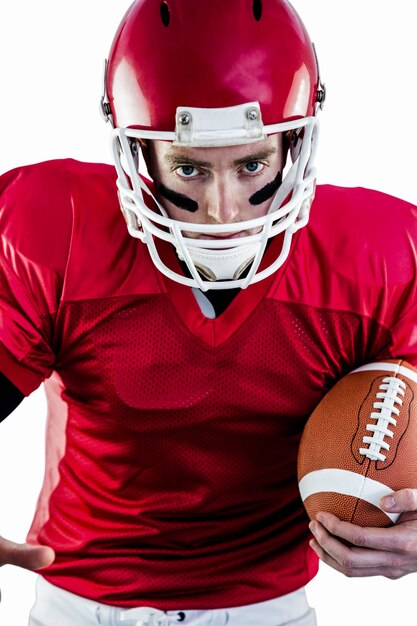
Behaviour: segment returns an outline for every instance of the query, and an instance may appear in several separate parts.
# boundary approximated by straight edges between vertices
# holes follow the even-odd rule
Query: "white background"
[[[327,84],[328,98],[323,114],[319,158],[319,182],[373,187],[416,203],[415,144],[417,137],[415,118],[417,98],[416,73],[415,0],[338,0],[294,0],[293,4],[303,17],[317,48],[323,78]],[[84,160],[111,161],[108,145],[108,129],[98,115],[98,102],[101,94],[102,66],[116,28],[130,0],[37,0],[21,0],[17,2],[2,2],[0,6],[0,57],[1,61],[0,104],[0,172],[21,164],[68,156]],[[0,535],[22,542],[29,524],[42,476],[44,408],[42,392],[35,392],[0,428]],[[308,587],[310,602],[316,607],[320,626],[346,626],[371,623],[387,626],[400,621],[405,626],[414,624],[416,575],[393,582],[382,578],[349,580],[322,565],[318,576]],[[7,626],[26,626],[26,616],[34,597],[34,574],[7,565],[0,570],[0,583],[3,598],[0,607],[0,624]]]

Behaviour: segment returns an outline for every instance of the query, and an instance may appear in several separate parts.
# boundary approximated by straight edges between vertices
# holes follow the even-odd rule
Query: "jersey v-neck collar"
[[[279,275],[279,281],[285,270],[288,258],[283,266],[276,272],[264,279],[247,287],[237,295],[221,315],[213,319],[206,317],[202,311],[191,288],[172,280],[164,275],[160,274],[164,289],[167,293],[174,308],[183,325],[187,328],[189,332],[209,346],[214,348],[219,346],[229,339],[245,322],[255,310]],[[180,265],[174,249],[171,245],[165,242],[160,242],[166,244],[158,248],[164,262],[170,267],[175,267],[175,271],[181,272]],[[277,255],[277,247],[280,251],[282,243],[281,238],[277,237],[278,241],[273,241],[266,252],[262,264],[268,266]]]

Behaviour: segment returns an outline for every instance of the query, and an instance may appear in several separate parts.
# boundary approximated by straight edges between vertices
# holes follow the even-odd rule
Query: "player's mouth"
[[[214,240],[231,239],[235,239],[243,237],[248,235],[249,234],[245,231],[238,231],[240,232],[232,233],[218,233],[215,235],[202,234],[200,237],[201,239]]]

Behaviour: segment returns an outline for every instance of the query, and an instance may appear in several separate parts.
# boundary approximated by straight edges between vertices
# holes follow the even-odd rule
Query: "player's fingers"
[[[375,562],[366,558],[365,550],[362,549],[359,560],[356,555],[353,548],[349,547],[343,543],[337,538],[327,532],[323,525],[313,521],[310,525],[310,529],[314,536],[315,540],[314,549],[319,545],[319,557],[324,561],[339,571],[349,571],[354,568],[374,566]]]
[[[54,551],[50,548],[46,546],[38,546],[27,544],[19,544],[6,539],[0,536],[0,565],[10,564],[31,570],[38,570],[52,563],[55,557]]]
[[[354,546],[347,545],[338,538],[331,534],[319,523],[315,522],[310,525],[312,531],[321,548],[332,558],[339,563],[342,571],[349,571],[358,568],[388,568],[403,569],[407,567],[410,559],[407,555],[379,549],[369,549],[362,547],[358,548]]]
[[[411,532],[415,540],[417,537],[417,527],[415,531],[411,529],[405,534],[404,527],[374,528],[367,528],[358,526],[341,520],[329,513],[318,513],[316,518],[326,530],[333,535],[355,546],[396,553],[407,551],[408,537]]]
[[[325,552],[315,539],[310,541],[310,545],[322,561],[327,565],[348,577],[362,577],[383,576],[390,579],[397,579],[403,576],[409,572],[401,568],[389,567],[379,567],[381,566],[373,567],[344,567],[335,559]]]

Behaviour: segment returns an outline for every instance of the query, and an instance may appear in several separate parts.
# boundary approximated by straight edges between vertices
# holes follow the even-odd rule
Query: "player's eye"
[[[248,161],[250,162],[246,163],[242,169],[243,172],[252,174],[256,174],[261,172],[265,166],[264,165],[264,164],[258,161]]]
[[[194,166],[190,165],[183,165],[176,168],[176,172],[180,177],[185,178],[194,178],[199,173],[197,169]]]

